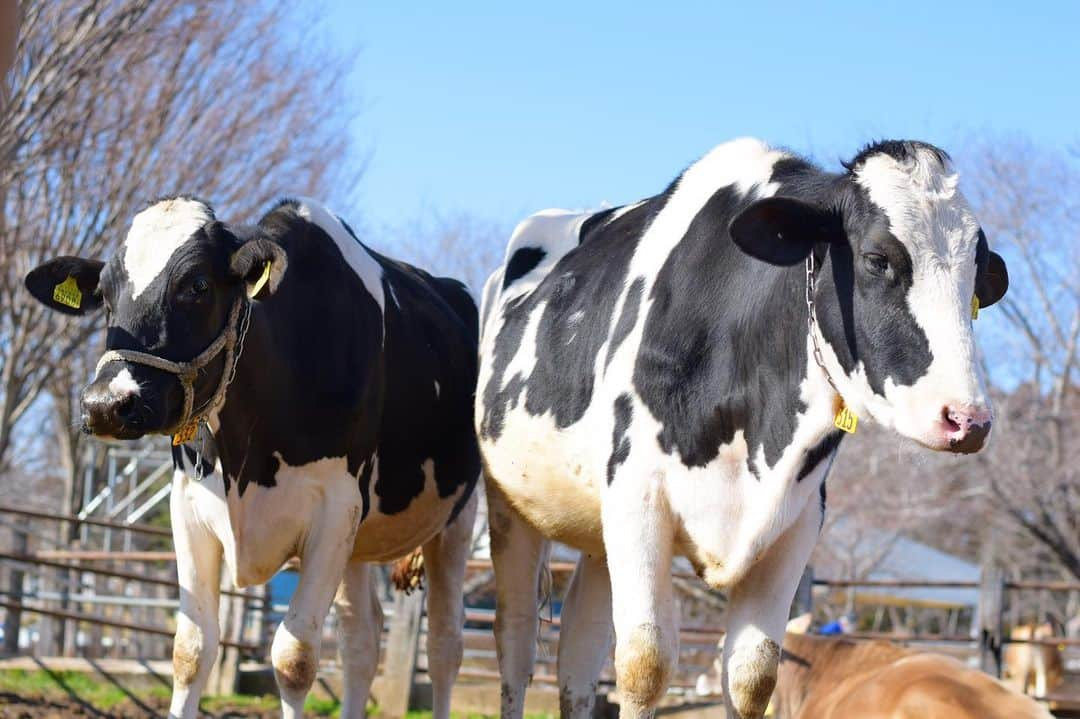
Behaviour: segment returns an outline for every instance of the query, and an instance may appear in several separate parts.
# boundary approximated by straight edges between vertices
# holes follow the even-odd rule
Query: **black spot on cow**
[[[827,478],[823,478],[819,486],[819,498],[821,514],[821,517],[819,525],[819,532],[824,523],[827,501],[827,493],[826,486]]]
[[[658,440],[665,452],[678,454],[685,466],[704,467],[742,429],[750,452],[750,467],[757,474],[761,470],[753,463],[759,447],[763,447],[767,463],[774,464],[793,436],[796,415],[802,408],[798,386],[805,374],[806,354],[804,343],[790,338],[806,325],[806,306],[800,299],[804,278],[802,271],[770,266],[747,256],[732,241],[726,229],[734,215],[750,201],[731,186],[717,190],[697,214],[657,274],[633,377],[638,394],[661,424]]]
[[[837,449],[842,438],[842,434],[839,430],[829,434],[822,440],[807,451],[802,465],[797,475],[796,480],[801,482],[808,475],[823,461],[827,460]]]
[[[503,289],[507,288],[514,282],[532,271],[546,257],[546,251],[538,247],[522,247],[515,251],[506,265],[503,284]]]
[[[614,403],[614,424],[612,442],[612,450],[607,467],[607,484],[612,484],[618,466],[627,460],[631,447],[630,440],[627,435],[632,419],[632,401],[629,394],[624,393],[618,396]]]
[[[579,231],[579,244],[588,241],[592,234],[593,230],[601,226],[617,212],[621,208],[615,207],[594,213],[583,222]]]
[[[935,158],[943,168],[950,159],[949,155],[943,150],[931,144],[919,141],[903,140],[883,140],[870,143],[860,150],[852,160],[841,163],[850,172],[854,171],[869,158],[875,155],[883,154],[901,162],[909,161],[915,158],[919,151],[925,151]]]

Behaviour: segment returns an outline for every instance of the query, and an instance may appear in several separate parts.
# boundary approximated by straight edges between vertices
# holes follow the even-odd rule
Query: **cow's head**
[[[199,356],[227,330],[232,308],[257,287],[256,299],[263,299],[276,289],[285,266],[283,249],[258,235],[243,238],[216,220],[209,206],[193,198],[177,197],[156,202],[136,216],[118,253],[106,262],[75,257],[56,257],[29,272],[24,282],[30,293],[47,307],[76,316],[105,307],[107,329],[106,350],[136,351],[173,362],[187,362]],[[177,374],[136,361],[117,360],[104,363],[81,395],[83,431],[102,436],[129,439],[152,433],[171,433],[192,417],[184,417],[185,396]],[[225,370],[225,352],[220,352],[193,379],[194,409],[202,406],[213,398]],[[267,262],[271,270],[265,282]]]
[[[933,449],[960,452],[978,452],[989,434],[992,414],[982,374],[977,363],[972,324],[973,310],[990,306],[1002,298],[1009,284],[1003,259],[991,251],[971,209],[958,187],[958,176],[945,152],[919,142],[882,142],[867,148],[852,160],[830,186],[814,188],[815,199],[776,196],[755,201],[731,222],[734,241],[748,254],[781,266],[803,263],[813,250],[819,267],[815,292],[815,310],[825,368],[851,409]]]

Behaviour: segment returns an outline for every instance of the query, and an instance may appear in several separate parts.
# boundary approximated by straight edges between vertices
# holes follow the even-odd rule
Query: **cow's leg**
[[[449,719],[451,694],[463,657],[464,596],[463,589],[466,560],[470,551],[478,498],[475,493],[451,524],[422,547],[428,586],[427,597],[428,631],[427,641],[428,673],[432,684],[433,704],[433,719]]]
[[[340,715],[342,719],[361,719],[365,716],[371,685],[377,670],[383,621],[383,614],[375,583],[372,578],[370,564],[356,559],[350,559],[347,564],[344,575],[334,600],[338,621],[339,651],[343,667],[344,695]]]
[[[586,719],[592,715],[599,675],[607,658],[611,643],[612,627],[611,583],[606,562],[602,559],[583,553],[572,576],[561,614],[561,626],[558,653],[558,671],[560,690],[560,713],[562,718],[574,717]]]
[[[222,548],[218,539],[195,516],[188,490],[190,481],[182,471],[176,471],[169,501],[179,587],[179,605],[173,648],[173,689],[169,713],[170,718],[191,719],[197,716],[199,701],[217,657],[219,642],[219,595]],[[193,485],[191,491],[205,491],[201,486]]]
[[[666,691],[678,652],[678,634],[676,622],[676,606],[670,575],[674,540],[673,521],[657,480],[651,476],[637,477],[624,472],[617,476],[603,499],[603,532],[612,592],[612,603],[615,640],[615,667],[621,717],[651,716],[656,704]]]
[[[282,701],[283,719],[302,717],[304,701],[317,673],[323,624],[337,589],[344,575],[346,565],[352,550],[360,514],[360,501],[358,493],[354,503],[333,496],[324,502],[319,513],[311,519],[309,533],[303,544],[299,582],[286,614],[276,631],[271,648],[271,658]]]
[[[539,575],[546,544],[540,534],[520,517],[493,482],[487,481],[486,488],[488,504],[492,562],[496,581],[496,611],[494,629],[501,680],[501,716],[505,719],[519,719],[523,714],[526,687],[531,679],[535,658],[539,616],[537,602]]]
[[[810,500],[792,526],[787,529],[738,584],[730,589],[726,635],[724,643],[724,671],[725,701],[731,719],[759,719],[763,716],[776,683],[781,649],[792,600],[817,538],[821,520],[821,505],[814,499]]]

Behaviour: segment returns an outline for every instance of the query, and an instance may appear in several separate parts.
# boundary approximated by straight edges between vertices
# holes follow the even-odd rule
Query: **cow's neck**
[[[713,336],[729,339],[728,359],[734,370],[734,389],[722,396],[734,416],[743,416],[751,470],[759,476],[769,468],[774,468],[787,456],[805,452],[806,461],[793,468],[800,478],[834,451],[843,435],[834,426],[838,398],[824,370],[814,359],[807,320],[809,311],[806,301],[806,276],[803,264],[788,269],[769,266],[739,253],[724,259],[745,274],[743,292],[727,311],[718,313]],[[828,260],[822,255],[819,272],[829,271]],[[759,466],[762,451],[766,467]]]

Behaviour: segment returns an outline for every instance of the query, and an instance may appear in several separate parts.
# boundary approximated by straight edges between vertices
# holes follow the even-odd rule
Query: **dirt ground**
[[[166,717],[168,713],[168,701],[163,699],[127,700],[107,710],[100,710],[75,698],[60,698],[49,696],[22,696],[9,693],[0,693],[0,719],[65,719],[69,717],[93,717],[97,719],[146,719],[156,717]],[[220,719],[242,718],[249,719],[276,719],[281,716],[278,708],[233,706],[226,705],[209,712],[205,712],[204,716]]]

